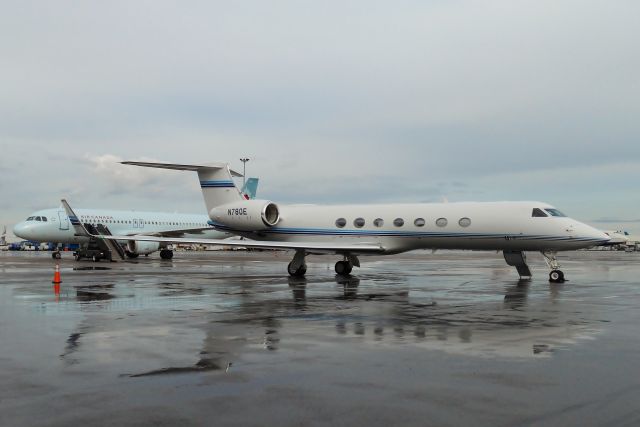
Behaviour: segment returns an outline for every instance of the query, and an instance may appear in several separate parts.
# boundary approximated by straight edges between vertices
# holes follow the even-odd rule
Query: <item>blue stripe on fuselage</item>
[[[510,240],[539,240],[600,242],[600,240],[591,238],[581,237],[542,235],[514,235],[491,233],[456,233],[434,232],[389,231],[377,230],[347,230],[325,229],[285,228],[270,228],[272,229],[257,230],[257,232],[273,235],[283,234],[290,235],[336,236],[364,236],[387,237],[419,237],[442,238],[486,239],[487,238],[507,238]],[[246,233],[246,231],[236,230],[230,227],[211,221],[207,223],[217,229],[227,231],[234,233]]]
[[[230,188],[235,187],[235,185],[233,181],[225,180],[220,180],[218,181],[200,181],[200,184],[201,188]]]

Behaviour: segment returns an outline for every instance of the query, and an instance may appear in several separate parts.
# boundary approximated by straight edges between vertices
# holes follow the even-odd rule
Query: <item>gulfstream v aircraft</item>
[[[208,223],[209,219],[205,214],[184,214],[161,212],[147,212],[93,209],[77,209],[77,214],[80,221],[95,226],[101,224],[107,227],[112,234],[126,235],[127,239],[123,240],[126,256],[133,258],[159,251],[162,259],[171,259],[174,255],[165,242],[153,242],[139,241],[135,239],[138,235],[173,237],[196,237],[214,239],[223,239],[231,237],[231,233],[217,230]],[[13,232],[18,237],[32,241],[43,242],[72,243],[89,244],[90,237],[84,233],[77,233],[75,229],[71,227],[66,213],[62,207],[42,210],[30,214],[26,220],[15,225]],[[243,199],[254,199],[257,191],[258,178],[248,178],[241,193]],[[52,257],[60,258],[60,252],[53,252]]]
[[[157,243],[193,243],[295,250],[295,255],[287,267],[291,276],[303,276],[307,269],[305,258],[308,254],[333,253],[343,258],[334,265],[337,274],[349,274],[354,266],[360,266],[359,256],[370,254],[387,255],[418,249],[447,249],[502,250],[507,264],[515,267],[521,277],[531,277],[531,272],[526,263],[525,251],[540,251],[544,256],[550,269],[549,279],[553,282],[565,281],[556,257],[557,251],[575,250],[600,244],[609,240],[609,236],[598,230],[568,217],[552,206],[541,202],[487,202],[355,205],[282,205],[266,200],[245,200],[234,184],[228,164],[188,165],[138,162],[122,162],[126,164],[157,168],[194,171],[198,174],[211,225],[218,230],[246,237],[253,241],[232,242],[210,239],[136,236],[136,240]],[[80,226],[81,218],[75,219],[70,207],[63,201],[73,222]],[[96,236],[123,241],[128,236]]]

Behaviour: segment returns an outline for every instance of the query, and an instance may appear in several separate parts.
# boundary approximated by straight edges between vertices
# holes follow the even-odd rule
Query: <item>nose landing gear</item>
[[[549,274],[549,281],[553,283],[561,283],[565,281],[564,277],[564,273],[560,270],[552,270]]]
[[[560,266],[557,260],[556,256],[557,252],[553,251],[543,251],[541,252],[544,257],[547,264],[551,270],[549,274],[549,281],[552,283],[561,283],[565,282],[565,278],[564,273],[560,270]]]

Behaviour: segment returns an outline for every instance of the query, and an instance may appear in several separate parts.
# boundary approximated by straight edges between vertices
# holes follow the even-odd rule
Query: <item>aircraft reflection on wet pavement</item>
[[[570,345],[578,340],[599,333],[598,322],[592,313],[585,313],[570,300],[561,299],[563,284],[537,294],[535,301],[529,302],[530,287],[527,281],[507,284],[504,289],[502,301],[482,300],[471,303],[430,294],[426,299],[408,286],[376,287],[370,277],[336,276],[334,288],[328,291],[325,283],[310,282],[300,277],[290,278],[286,285],[241,286],[241,292],[232,292],[182,282],[137,284],[133,286],[118,284],[75,286],[75,299],[87,315],[68,336],[65,351],[60,357],[69,365],[77,364],[79,352],[100,353],[100,338],[108,335],[113,351],[155,353],[156,340],[187,336],[190,342],[201,342],[181,351],[188,363],[172,363],[167,366],[158,365],[165,357],[161,355],[149,356],[144,366],[152,365],[146,370],[132,367],[120,374],[132,377],[210,371],[227,371],[241,364],[245,355],[262,350],[287,352],[301,342],[312,344],[322,340],[357,339],[359,345],[413,345],[427,349],[481,357],[531,357],[551,354],[555,349]],[[139,310],[152,311],[166,322],[161,325],[146,321],[143,327],[122,327],[118,320],[136,315]],[[159,302],[186,300],[190,303],[170,309],[170,320],[177,316],[198,316],[195,324],[167,320],[167,310],[158,310]],[[209,309],[190,305],[196,300],[205,299]],[[105,313],[111,316],[100,316],[97,321],[94,313]],[[67,293],[72,301],[74,293]]]

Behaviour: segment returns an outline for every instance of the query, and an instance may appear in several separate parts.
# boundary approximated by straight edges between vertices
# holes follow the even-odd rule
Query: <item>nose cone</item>
[[[581,224],[580,231],[580,237],[587,242],[588,242],[595,246],[604,244],[610,241],[611,237],[604,232],[593,227],[589,226],[585,224]]]
[[[13,229],[13,234],[18,237],[28,240],[32,238],[33,231],[31,225],[26,222],[23,222],[16,224]]]
[[[601,231],[594,228],[595,234],[594,233],[595,238],[599,239],[599,242],[596,244],[599,245],[604,244],[610,241],[611,237],[605,233]]]

